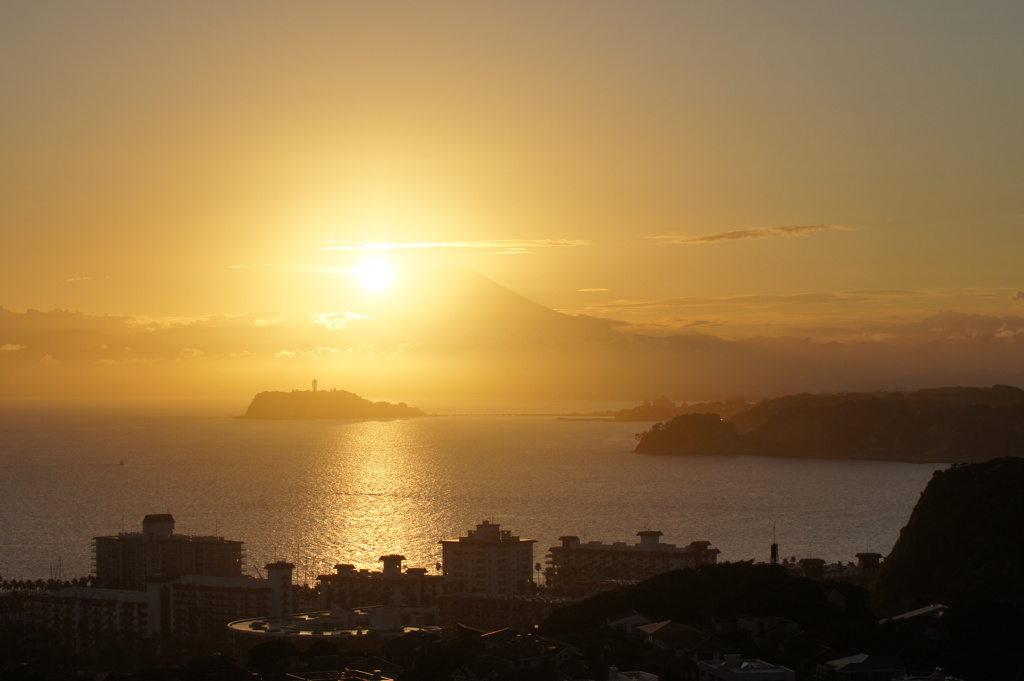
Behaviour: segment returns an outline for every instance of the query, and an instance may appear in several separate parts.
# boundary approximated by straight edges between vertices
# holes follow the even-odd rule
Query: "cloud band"
[[[693,244],[773,238],[778,237],[807,236],[812,233],[829,230],[852,231],[855,227],[839,225],[791,225],[738,230],[711,234],[695,235],[660,235],[652,237],[662,243],[677,244]]]

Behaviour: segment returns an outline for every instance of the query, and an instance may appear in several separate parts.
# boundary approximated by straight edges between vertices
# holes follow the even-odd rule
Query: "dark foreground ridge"
[[[751,455],[941,463],[979,462],[1024,452],[1024,390],[1003,384],[988,388],[953,387],[902,393],[881,393],[801,394],[766,400],[725,421],[717,414],[686,414],[656,425],[638,437],[637,453],[696,455]]]
[[[936,472],[923,492],[884,565],[875,588],[876,605],[884,611],[917,607],[936,602],[952,605],[976,603],[1006,603],[1024,609],[1024,458],[1009,457],[978,464],[955,465],[944,471]]]
[[[309,391],[296,391],[287,392],[273,391],[257,393],[242,418],[261,419],[367,419],[413,417],[426,416],[422,410],[409,406],[404,403],[372,402],[350,392],[341,390]]]

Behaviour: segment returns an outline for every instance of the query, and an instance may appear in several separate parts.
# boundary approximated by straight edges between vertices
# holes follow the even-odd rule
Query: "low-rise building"
[[[605,627],[624,634],[628,636],[633,636],[639,627],[653,623],[649,618],[633,610],[618,613],[618,614],[608,618],[605,623]]]
[[[795,681],[795,673],[792,669],[772,664],[756,658],[745,659],[736,654],[727,654],[722,659],[698,661],[698,680],[706,681]]]
[[[225,628],[231,640],[232,653],[242,657],[255,645],[272,641],[288,641],[303,651],[317,641],[324,641],[334,644],[341,652],[383,647],[385,642],[413,631],[439,631],[434,627],[422,623],[425,609],[384,606],[350,609],[334,606],[328,610],[268,617],[249,618],[228,623]]]
[[[614,667],[609,668],[608,681],[659,681],[658,675],[648,672],[640,670],[634,671],[621,671]]]
[[[621,541],[610,544],[595,541],[581,543],[579,537],[572,535],[560,537],[561,545],[550,548],[546,573],[547,586],[557,589],[570,589],[585,583],[612,580],[640,581],[671,570],[698,567],[705,564],[715,564],[720,550],[712,548],[709,541],[695,541],[684,547],[661,542],[662,531],[640,531],[640,542],[631,545]]]
[[[906,668],[899,656],[889,655],[871,655],[862,653],[829,661],[817,667],[815,678],[821,681],[889,681],[906,673]]]
[[[670,620],[666,620],[636,627],[636,631],[642,635],[646,643],[662,651],[682,650],[687,643],[706,638],[706,634],[698,629]]]
[[[434,606],[441,593],[444,580],[440,575],[428,575],[426,568],[410,568],[402,570],[404,556],[393,554],[380,557],[383,567],[382,571],[356,570],[352,564],[340,564],[335,566],[335,574],[317,576],[317,587],[321,607],[325,609],[335,605],[345,608],[354,608],[375,605],[410,606]]]

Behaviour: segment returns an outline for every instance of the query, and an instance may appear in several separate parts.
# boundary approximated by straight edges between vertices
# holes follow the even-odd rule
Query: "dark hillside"
[[[802,456],[826,458],[850,458],[883,459],[897,457],[903,460],[942,461],[953,434],[949,419],[937,419],[933,413],[916,410],[906,402],[870,396],[842,401],[827,400],[822,403],[794,406],[778,413],[765,424],[747,436],[748,444],[757,453],[785,456]]]
[[[716,414],[705,413],[679,415],[663,425],[659,423],[641,437],[635,451],[642,453],[661,453],[707,455],[736,454],[739,441],[735,426],[731,423],[724,421]]]
[[[737,615],[776,615],[820,631],[870,628],[871,617],[866,591],[846,584],[826,584],[791,575],[778,566],[758,565],[744,562],[701,566],[698,570],[679,570],[656,576],[635,586],[593,596],[580,603],[556,611],[541,626],[541,634],[558,637],[585,631],[602,625],[606,619],[620,612],[635,610],[656,621],[670,619],[699,629],[709,625],[712,617],[733,618]],[[845,611],[829,601],[829,592],[835,589],[842,589],[847,602]]]
[[[949,470],[936,472],[921,496],[884,565],[873,593],[880,611],[901,610],[937,602],[949,605],[995,602],[1024,606],[1024,458],[1002,458],[982,463],[952,466]]]
[[[962,410],[975,406],[1002,407],[1024,407],[1024,390],[1009,385],[996,385],[989,388],[969,387],[951,387],[927,389],[910,392],[871,392],[861,393],[795,394],[761,401],[746,411],[728,418],[737,428],[741,434],[759,429],[783,413],[801,409],[827,409],[868,400],[904,404],[910,409],[924,413]]]

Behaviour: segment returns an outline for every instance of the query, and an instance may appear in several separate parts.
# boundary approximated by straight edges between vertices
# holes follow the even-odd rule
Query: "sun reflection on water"
[[[631,453],[636,423],[566,421],[537,417],[463,417],[373,421],[130,420],[90,418],[84,431],[75,420],[56,428],[49,418],[30,428],[9,428],[0,447],[0,462],[8,464],[0,484],[0,514],[17,520],[0,529],[0,547],[9,547],[7,572],[43,577],[58,554],[69,575],[89,574],[88,537],[135,530],[147,513],[173,513],[180,534],[218,535],[246,542],[248,572],[255,574],[276,559],[294,562],[298,582],[310,583],[340,562],[377,570],[380,556],[396,552],[407,557],[406,566],[433,569],[440,558],[439,539],[455,539],[484,518],[536,543],[535,561],[562,535],[575,534],[586,540],[633,542],[640,529],[659,529],[671,543],[707,539],[723,552],[723,561],[764,557],[775,525],[786,554],[846,560],[859,550],[888,551],[935,466],[873,462],[841,462],[788,459],[639,456]]]
[[[448,508],[451,491],[431,449],[424,439],[421,427],[415,422],[371,422],[344,424],[323,441],[319,467],[309,498],[316,506],[319,526],[312,536],[311,553],[319,557],[321,572],[332,571],[334,563],[353,563],[359,568],[379,569],[379,556],[394,553],[405,555],[409,566],[433,568],[440,554],[434,535],[439,524],[449,524],[438,517]]]

